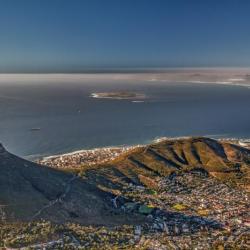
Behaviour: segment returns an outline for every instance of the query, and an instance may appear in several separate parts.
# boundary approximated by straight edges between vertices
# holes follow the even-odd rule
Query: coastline
[[[92,151],[104,149],[109,149],[126,148],[130,148],[141,147],[145,146],[149,144],[157,143],[166,140],[177,140],[190,138],[195,137],[207,137],[220,141],[226,141],[234,143],[246,143],[250,145],[250,138],[246,138],[226,137],[216,137],[211,135],[204,135],[198,136],[194,135],[196,136],[187,136],[167,137],[166,136],[160,137],[156,137],[155,139],[146,141],[147,142],[139,144],[117,145],[100,147],[96,147],[88,149],[80,149],[63,153],[54,154],[50,155],[33,155],[27,156],[28,158],[32,156],[35,161],[43,159],[48,159],[63,156],[74,155],[72,154],[82,153],[88,151]]]
[[[71,168],[73,165],[75,169],[76,168],[84,166],[92,166],[98,164],[100,164],[114,160],[118,157],[134,149],[147,146],[147,145],[157,143],[168,140],[178,140],[192,138],[192,136],[182,136],[180,137],[160,137],[153,140],[144,144],[130,145],[111,146],[89,149],[83,149],[61,154],[52,155],[38,158],[33,160],[33,161],[38,163],[44,165],[57,168]],[[211,136],[209,137],[217,140],[220,141],[228,142],[245,148],[250,149],[250,139],[228,138],[215,138]],[[203,136],[208,137],[210,136]]]
[[[84,166],[90,166],[107,162],[113,160],[119,156],[132,150],[136,148],[142,147],[144,145],[132,145],[134,146],[130,146],[104,147],[84,150],[79,150],[63,154],[49,156],[41,158],[34,161],[40,164],[52,167],[59,168],[71,168],[73,164],[74,168],[76,168]]]

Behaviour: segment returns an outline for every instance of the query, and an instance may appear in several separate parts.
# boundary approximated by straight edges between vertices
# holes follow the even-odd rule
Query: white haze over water
[[[250,69],[158,69],[151,72],[129,73],[47,74],[0,74],[0,141],[12,152],[26,157],[32,155],[45,156],[70,152],[77,150],[111,146],[144,144],[161,137],[203,136],[209,135],[216,138],[250,138]],[[126,91],[145,94],[146,98],[142,101],[138,100],[117,100],[92,98],[90,94],[102,92],[115,92]],[[31,130],[38,127],[38,130]]]
[[[96,73],[74,74],[0,74],[0,84],[7,84],[15,83],[32,84],[45,82],[57,82],[62,83],[77,82],[81,81],[90,83],[93,81],[116,81],[116,85],[121,81],[127,80],[127,84],[132,83],[139,81],[160,82],[167,82],[172,83],[179,82],[202,83],[219,84],[223,84],[243,86],[250,87],[250,68],[204,68],[198,69],[194,68],[174,69],[153,69],[145,73]]]

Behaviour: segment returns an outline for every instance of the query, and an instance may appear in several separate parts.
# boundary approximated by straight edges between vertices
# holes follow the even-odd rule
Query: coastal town
[[[50,166],[51,167],[64,169],[67,168],[80,168],[84,166],[92,166],[98,164],[102,164],[114,160],[121,155],[139,147],[141,147],[144,145],[134,145],[130,146],[126,146],[106,147],[75,151],[75,152],[57,155],[41,158],[36,160],[36,162],[42,165]],[[228,139],[221,139],[221,141],[228,142],[245,148],[250,149],[250,140]],[[179,139],[177,138],[172,138],[162,137],[154,140],[153,139],[153,143],[158,143],[167,140]],[[179,137],[182,138],[189,138],[187,137]]]
[[[169,177],[156,179],[157,189],[151,189],[141,186],[130,184],[124,187],[120,196],[114,197],[113,202],[115,208],[129,214],[139,213],[147,216],[147,223],[140,225],[136,225],[131,229],[129,243],[130,247],[134,247],[140,249],[144,247],[148,247],[148,249],[210,249],[213,247],[216,249],[222,249],[235,246],[245,250],[249,246],[250,234],[250,215],[249,194],[234,189],[208,176],[205,172],[199,170],[193,172],[182,174],[175,174]],[[124,196],[130,201],[124,203]],[[103,231],[108,235],[107,229]],[[120,230],[124,233],[124,229]]]
[[[112,147],[99,148],[88,150],[84,150],[78,151],[71,153],[53,156],[47,157],[40,159],[39,158],[36,162],[42,165],[50,166],[51,167],[64,169],[67,168],[80,168],[83,166],[92,166],[97,164],[101,164],[113,160],[121,155],[141,146],[137,145],[135,146]]]

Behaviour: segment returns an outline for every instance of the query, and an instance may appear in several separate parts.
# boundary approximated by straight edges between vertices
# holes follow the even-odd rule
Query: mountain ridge
[[[125,179],[139,184],[143,183],[137,178],[141,175],[150,177],[163,176],[167,176],[174,172],[186,171],[199,168],[205,170],[211,175],[223,181],[232,182],[237,186],[241,186],[243,185],[246,190],[249,190],[249,178],[250,174],[249,170],[250,162],[250,150],[227,142],[220,142],[213,139],[201,137],[195,137],[191,138],[166,140],[143,147],[137,148],[119,157],[108,164],[104,164],[97,166],[92,169],[85,171],[86,174],[93,177],[92,170],[96,176],[102,175],[102,178],[108,177],[108,175],[112,175],[112,171],[117,173],[117,179],[120,175]],[[244,179],[243,183],[240,182]]]

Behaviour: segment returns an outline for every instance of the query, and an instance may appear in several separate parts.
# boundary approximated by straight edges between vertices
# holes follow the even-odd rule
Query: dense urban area
[[[146,222],[136,225],[130,225],[118,227],[86,227],[76,224],[57,225],[49,222],[43,221],[26,224],[18,229],[11,230],[7,231],[6,235],[1,234],[5,246],[16,248],[26,243],[32,249],[145,249],[211,249],[249,249],[250,212],[249,197],[247,193],[238,191],[209,177],[203,172],[198,170],[194,172],[177,175],[173,175],[167,178],[159,178],[155,180],[157,184],[157,190],[147,188],[131,184],[125,186],[120,195],[114,196],[113,205],[116,210],[128,214],[141,214],[146,216]],[[43,239],[51,239],[44,243],[30,244]]]

